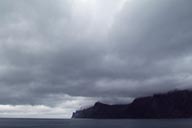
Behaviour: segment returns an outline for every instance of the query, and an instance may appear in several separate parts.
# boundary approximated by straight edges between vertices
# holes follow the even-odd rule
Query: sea
[[[192,128],[192,119],[173,119],[153,120],[154,119],[147,120],[126,120],[128,119],[120,120],[106,120],[78,119],[0,119],[0,128]]]

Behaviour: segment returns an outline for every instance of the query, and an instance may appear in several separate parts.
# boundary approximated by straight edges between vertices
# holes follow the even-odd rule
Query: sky
[[[151,95],[155,93],[164,92],[177,89],[191,89],[192,77],[192,13],[192,0],[19,0],[15,1],[11,0],[1,0],[0,3],[0,117],[55,118],[70,118],[73,111],[88,107],[98,101],[111,104],[118,103],[129,103],[136,97]]]

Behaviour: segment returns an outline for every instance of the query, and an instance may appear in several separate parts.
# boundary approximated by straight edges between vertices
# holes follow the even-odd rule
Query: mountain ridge
[[[172,118],[192,118],[192,90],[176,90],[165,93],[155,94],[151,96],[141,97],[137,98],[132,102],[129,104],[119,104],[113,105],[105,104],[100,102],[96,102],[93,106],[86,109],[80,110],[77,111],[73,113],[72,118],[80,118],[101,119],[151,119]]]

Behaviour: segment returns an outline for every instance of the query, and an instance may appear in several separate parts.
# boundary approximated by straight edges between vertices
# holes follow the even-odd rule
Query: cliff
[[[137,98],[131,103],[130,104],[118,105],[109,105],[98,102],[92,107],[82,110],[77,111],[73,113],[72,118],[82,118],[103,119],[121,119],[125,118],[130,119],[130,118],[135,119],[145,119],[149,118],[153,119],[168,118],[191,118],[192,116],[192,91],[190,90],[183,90],[181,91],[174,91],[162,94],[156,94],[152,96]]]

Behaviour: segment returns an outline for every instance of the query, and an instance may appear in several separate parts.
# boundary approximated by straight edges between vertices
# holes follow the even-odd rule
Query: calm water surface
[[[0,128],[192,128],[192,121],[191,119],[171,120],[83,120],[75,119],[77,120],[71,119],[72,120],[62,119],[0,119]]]

